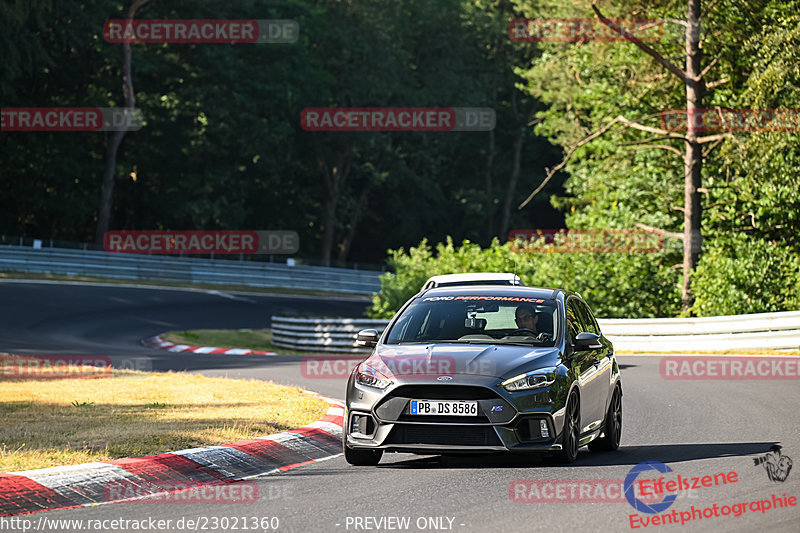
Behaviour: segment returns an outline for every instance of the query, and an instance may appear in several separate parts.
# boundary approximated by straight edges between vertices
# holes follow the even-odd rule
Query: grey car
[[[579,294],[565,290],[512,286],[469,286],[425,289],[405,304],[380,336],[375,329],[359,332],[358,344],[374,347],[372,354],[353,369],[347,384],[343,444],[346,460],[352,465],[376,465],[384,452],[439,454],[496,452],[544,453],[567,463],[575,460],[580,447],[588,444],[591,451],[612,451],[618,449],[622,430],[622,389],[619,369],[611,342],[604,337],[592,312]]]

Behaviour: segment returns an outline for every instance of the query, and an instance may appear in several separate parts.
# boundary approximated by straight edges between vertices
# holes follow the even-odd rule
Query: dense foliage
[[[800,309],[800,257],[788,248],[769,241],[757,240],[743,234],[738,234],[726,239],[715,239],[705,252],[696,271],[693,283],[698,295],[694,307],[699,315],[717,315],[780,311]]]
[[[797,132],[739,132],[706,146],[703,168],[703,254],[694,276],[693,289],[696,299],[691,314],[708,315],[797,309],[800,305],[800,277],[797,266],[800,255],[800,188],[796,177],[800,144]],[[540,43],[541,54],[515,70],[525,81],[526,90],[547,106],[539,114],[535,131],[563,148],[564,153],[619,115],[650,127],[660,127],[658,112],[684,107],[684,86],[658,63],[628,42]],[[551,195],[551,204],[564,212],[567,227],[581,229],[630,228],[640,223],[674,233],[682,232],[684,183],[683,141],[668,139],[618,125],[578,148],[566,166],[565,195]],[[706,65],[711,64],[703,107],[799,109],[800,105],[800,22],[797,2],[728,0],[703,4],[701,44]],[[680,313],[680,248],[672,245],[659,254],[509,254],[506,265],[516,260],[520,273],[528,284],[569,287],[582,293],[602,316],[674,316]],[[424,244],[417,249],[391,252],[391,262],[398,274],[384,276],[384,290],[376,298],[371,312],[385,316],[394,305],[415,292],[426,275],[470,270],[473,266],[452,261],[464,253],[439,245],[437,259],[427,254]],[[677,21],[686,18],[686,1],[663,0],[602,6],[606,16],[665,20],[659,42],[649,44],[681,68],[684,60],[684,28]],[[566,3],[535,0],[516,0],[517,16],[555,18],[594,18],[590,0]],[[471,263],[506,271],[494,259],[498,252],[493,246],[480,261],[475,245],[469,245]]]
[[[425,237],[439,241],[449,234],[487,244],[502,232],[503,207],[508,190],[515,206],[541,178],[543,167],[558,159],[557,150],[527,127],[538,103],[515,88],[514,65],[529,60],[536,48],[515,46],[505,35],[509,2],[452,0],[426,1],[258,0],[226,1],[152,0],[137,11],[136,19],[295,19],[300,27],[300,39],[292,44],[134,44],[132,55],[133,84],[147,127],[125,135],[119,155],[110,229],[285,229],[299,232],[302,258],[321,258],[325,230],[332,227],[329,258],[383,264],[387,247],[408,246]],[[95,106],[123,106],[121,45],[106,42],[101,33],[105,20],[124,18],[131,0],[33,0],[0,3],[0,57],[0,99],[4,107]],[[0,135],[0,174],[5,191],[0,197],[0,234],[91,243],[96,225],[107,134],[6,132]],[[308,132],[299,126],[304,107],[491,107],[498,112],[495,132],[374,133]],[[509,208],[509,227],[558,227],[564,219],[543,194],[537,204],[521,213]],[[523,138],[519,181],[510,188],[514,141]],[[332,192],[325,183],[341,161],[349,170]],[[330,220],[324,215],[332,204],[336,208]]]
[[[477,244],[466,241],[457,247],[449,237],[446,242],[438,244],[434,250],[424,241],[406,252],[402,249],[391,251],[390,263],[396,273],[383,274],[381,291],[374,297],[370,315],[377,318],[389,318],[409,298],[419,291],[426,280],[431,276],[444,273],[475,272],[516,272],[526,285],[552,288],[561,287],[579,292],[601,317],[654,317],[675,315],[679,310],[678,287],[678,271],[660,268],[659,258],[663,259],[668,252],[647,254],[604,253],[600,254],[574,253],[532,253],[511,251],[509,243],[500,244],[497,240],[484,250]]]
[[[658,254],[513,254],[505,242],[508,230],[522,228],[620,229],[642,224],[674,234],[683,230],[684,180],[683,141],[617,125],[575,150],[565,168],[522,210],[515,209],[572,147],[619,115],[648,126],[660,127],[659,112],[685,106],[684,85],[630,42],[513,42],[507,33],[510,18],[595,18],[591,0],[560,2],[548,0],[306,0],[176,1],[150,0],[135,16],[150,19],[295,19],[301,36],[294,44],[133,44],[133,84],[147,127],[125,136],[117,162],[111,229],[289,229],[300,233],[300,258],[378,263],[387,260],[396,273],[386,275],[371,314],[387,317],[433,273],[517,270],[528,284],[570,287],[582,293],[602,316],[674,316],[680,312],[681,249],[674,243]],[[702,204],[703,253],[694,275],[695,315],[794,309],[800,305],[800,189],[796,175],[800,160],[800,133],[784,132],[737,132],[704,146]],[[31,0],[0,2],[0,99],[4,107],[93,106],[122,106],[122,47],[103,40],[104,21],[125,16],[131,0]],[[96,228],[107,133],[0,133],[0,235],[91,242]],[[703,107],[800,109],[800,3],[796,0],[722,0],[703,3],[701,49],[708,70]],[[498,113],[494,132],[424,133],[304,132],[298,118],[305,107],[489,106]],[[597,2],[608,17],[660,19],[662,35],[651,46],[679,67],[683,65],[686,0],[634,0],[622,3]]]

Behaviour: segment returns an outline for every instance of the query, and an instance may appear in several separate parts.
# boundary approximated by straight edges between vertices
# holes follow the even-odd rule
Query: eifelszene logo
[[[651,470],[655,470],[660,473],[665,473],[672,472],[672,469],[664,464],[656,461],[647,461],[634,466],[627,475],[624,481],[624,495],[628,502],[638,511],[651,514],[658,514],[670,507],[677,498],[677,494],[665,494],[664,498],[659,502],[655,503],[645,503],[634,494],[634,485],[640,473]]]

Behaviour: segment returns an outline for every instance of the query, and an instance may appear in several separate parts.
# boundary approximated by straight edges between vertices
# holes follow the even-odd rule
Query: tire
[[[580,427],[580,409],[579,400],[577,394],[573,392],[569,397],[565,411],[565,417],[561,440],[562,450],[556,453],[554,457],[556,462],[566,464],[574,462],[577,458]]]
[[[603,437],[596,439],[588,444],[589,449],[593,452],[601,452],[614,451],[619,448],[622,430],[622,414],[621,391],[619,386],[615,386],[614,392],[610,403],[606,417]]]
[[[357,466],[376,466],[379,462],[383,454],[383,450],[364,450],[352,449],[343,443],[344,455],[347,462],[352,465]]]

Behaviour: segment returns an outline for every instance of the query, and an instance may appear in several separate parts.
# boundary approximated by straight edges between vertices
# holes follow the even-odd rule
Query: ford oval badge
[[[443,381],[449,381],[453,379],[451,376],[440,376],[436,378],[438,379],[436,380]]]

